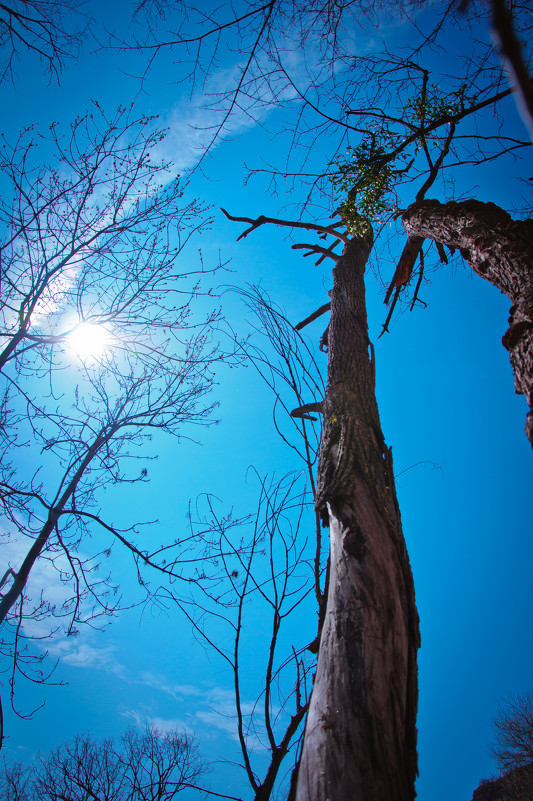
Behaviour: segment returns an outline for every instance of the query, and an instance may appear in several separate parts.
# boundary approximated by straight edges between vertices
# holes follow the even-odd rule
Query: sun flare
[[[92,358],[97,358],[103,354],[105,350],[111,346],[112,342],[112,338],[106,329],[101,325],[83,322],[76,326],[72,332],[68,335],[69,348],[80,358],[84,360]]]

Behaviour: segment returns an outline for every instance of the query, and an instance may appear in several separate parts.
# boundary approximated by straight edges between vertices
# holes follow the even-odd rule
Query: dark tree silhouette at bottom
[[[79,735],[45,755],[40,755],[32,766],[26,768],[20,763],[4,763],[4,769],[0,775],[0,788],[4,801],[85,801],[92,798],[101,801],[171,801],[184,789],[199,789],[198,782],[205,768],[194,737],[174,729],[164,733],[152,726],[146,726],[143,731],[132,727],[126,730],[118,741],[108,738],[98,741],[87,735]]]

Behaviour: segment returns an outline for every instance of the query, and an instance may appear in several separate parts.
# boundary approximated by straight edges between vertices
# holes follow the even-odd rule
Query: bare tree
[[[492,752],[500,771],[500,776],[494,779],[483,781],[474,793],[472,801],[492,801],[500,798],[506,801],[528,801],[531,797],[533,789],[533,693],[527,692],[515,697],[511,697],[501,704],[497,715],[494,720],[495,742]]]
[[[512,769],[529,765],[533,762],[533,694],[529,692],[514,698],[509,698],[506,703],[501,705],[498,714],[494,719],[495,737],[496,742],[493,748],[493,754],[501,771],[506,772]]]
[[[4,801],[30,801],[30,770],[27,766],[20,762],[8,761],[4,758],[0,775],[0,789],[3,795]]]
[[[299,332],[310,320],[305,320],[294,327],[280,308],[258,287],[236,290],[252,313],[252,318],[248,322],[253,332],[252,338],[239,343],[246,361],[252,364],[274,396],[273,419],[275,431],[303,466],[313,502],[316,496],[316,469],[322,428],[319,413],[322,409],[322,399],[325,393],[325,378],[316,358],[312,344]],[[323,572],[326,561],[320,516],[315,509],[315,552],[313,565],[314,579],[314,592],[320,618],[325,611],[323,583]],[[314,644],[314,651],[318,651],[318,639]]]
[[[233,723],[241,754],[240,765],[256,801],[265,801],[287,791],[291,774],[298,757],[318,650],[317,629],[325,611],[323,584],[327,554],[319,520],[314,508],[315,470],[320,430],[318,416],[292,409],[310,395],[320,398],[325,388],[311,346],[261,290],[253,287],[238,290],[251,314],[252,337],[236,341],[239,357],[255,367],[274,395],[274,427],[304,468],[281,478],[260,476],[252,469],[247,476],[260,484],[255,510],[241,517],[234,509],[221,514],[217,498],[202,495],[190,515],[190,536],[184,545],[181,578],[191,577],[188,584],[159,587],[156,600],[170,610],[175,604],[190,621],[197,639],[231,672],[235,704]],[[306,533],[315,520],[315,536]],[[236,333],[228,326],[227,332],[233,341]],[[265,753],[270,759],[265,768]]]
[[[209,496],[202,497],[190,519],[191,531],[185,566],[193,580],[188,594],[170,586],[160,588],[157,598],[166,607],[177,605],[191,622],[196,636],[231,672],[235,702],[235,729],[242,758],[241,765],[256,801],[267,801],[286,778],[285,758],[289,755],[291,768],[296,758],[309,699],[314,658],[308,647],[313,628],[294,629],[294,613],[314,598],[313,543],[302,535],[304,523],[312,509],[312,502],[300,474],[290,474],[279,480],[261,477],[256,511],[243,517],[236,516],[233,510],[227,514],[220,514],[216,500]],[[249,660],[252,652],[254,667],[261,663],[261,669],[250,675]],[[292,648],[283,647],[288,636],[293,643]],[[255,686],[257,695],[250,698],[250,686]],[[271,759],[264,769],[265,751]],[[262,637],[257,641],[258,628]]]
[[[29,53],[36,54],[52,75],[59,77],[66,59],[77,55],[82,40],[86,31],[88,21],[80,4],[71,0],[14,0],[0,5],[0,82],[7,77],[13,79],[18,58]]]
[[[17,554],[3,576],[3,590],[0,606],[0,620],[3,624],[2,651],[13,659],[10,686],[12,703],[17,675],[30,676],[32,664],[37,681],[44,678],[41,666],[43,654],[37,657],[28,652],[28,638],[44,638],[44,629],[36,624],[46,618],[66,620],[66,634],[75,634],[79,623],[113,613],[117,606],[116,591],[105,576],[94,575],[102,557],[110,554],[110,541],[116,540],[129,549],[139,570],[144,565],[156,566],[163,574],[175,574],[174,563],[179,560],[179,542],[150,550],[134,525],[121,529],[104,520],[99,509],[99,494],[104,486],[147,480],[147,468],[128,467],[128,463],[142,453],[141,445],[156,432],[178,434],[184,426],[208,423],[211,408],[203,399],[211,384],[210,376],[200,371],[204,340],[189,343],[189,351],[177,368],[163,362],[159,370],[141,364],[133,357],[118,366],[110,357],[97,371],[86,370],[84,383],[76,384],[70,396],[72,408],[68,416],[64,411],[40,412],[35,408],[31,424],[34,445],[41,444],[44,472],[37,468],[29,478],[17,476],[1,482],[6,527]],[[38,560],[48,566],[50,584],[57,581],[65,588],[65,597],[59,606],[45,602],[46,588],[32,587],[31,572]],[[101,553],[88,557],[83,555],[83,543],[88,535],[103,543],[102,537],[95,536],[95,528],[107,535],[107,544],[101,544]]]
[[[178,730],[163,732],[152,726],[146,726],[143,731],[133,728],[127,729],[118,741],[111,738],[98,741],[87,735],[77,735],[74,739],[55,749],[48,755],[39,755],[33,765],[26,769],[19,763],[4,763],[4,770],[0,777],[7,801],[57,801],[61,799],[76,801],[170,801],[183,791],[201,789],[198,784],[205,769],[194,737]]]
[[[65,138],[54,128],[51,136],[57,160],[54,168],[33,167],[31,136],[27,131],[16,146],[4,154],[3,168],[12,182],[12,196],[2,200],[2,373],[4,392],[0,489],[5,544],[11,545],[1,579],[0,618],[3,654],[13,660],[9,682],[12,705],[17,675],[42,681],[48,676],[42,642],[64,619],[66,635],[75,634],[79,623],[114,613],[119,601],[108,577],[95,574],[100,560],[110,553],[110,541],[118,541],[132,553],[142,585],[141,567],[148,564],[166,575],[173,574],[180,543],[148,549],[134,523],[121,528],[103,519],[100,508],[103,487],[147,480],[147,466],[136,467],[137,457],[151,458],[143,444],[155,434],[182,434],[185,426],[210,423],[213,405],[206,399],[214,378],[210,365],[220,357],[209,332],[215,317],[209,310],[197,316],[193,307],[203,267],[179,270],[178,258],[187,239],[206,223],[202,207],[194,201],[182,207],[182,190],[176,180],[164,181],[169,167],[156,163],[154,150],[162,140],[145,119],[135,120],[123,109],[109,122],[98,109],[96,115],[77,120]],[[47,586],[60,585],[63,595],[57,603],[47,598],[46,587],[31,583],[36,563],[44,566]],[[100,353],[80,353],[72,337],[87,327],[92,346],[102,333]],[[83,545],[89,534],[101,545],[87,557]]]

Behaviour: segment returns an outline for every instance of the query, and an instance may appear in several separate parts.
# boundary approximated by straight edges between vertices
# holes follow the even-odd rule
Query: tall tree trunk
[[[391,453],[386,447],[381,429],[375,394],[373,350],[368,335],[363,271],[372,245],[371,237],[351,239],[335,268],[328,339],[328,382],[324,406],[324,423],[318,471],[317,502],[324,524],[330,526],[330,580],[325,621],[321,636],[317,671],[307,720],[296,794],[297,801],[409,801],[415,797],[414,784],[417,771],[416,742],[417,681],[416,656],[420,641],[412,577],[395,492]]]
[[[513,369],[516,393],[525,395],[530,408],[526,421],[526,433],[533,447],[533,319],[533,219],[514,221],[509,214],[494,204],[471,200],[442,204],[435,200],[423,200],[410,206],[401,219],[408,234],[428,238],[452,248],[458,248],[465,259],[476,273],[491,282],[510,298],[512,305],[510,310],[509,327],[502,340],[508,351]]]

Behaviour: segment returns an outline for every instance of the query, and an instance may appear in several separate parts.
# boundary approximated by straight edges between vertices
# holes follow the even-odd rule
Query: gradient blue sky
[[[385,313],[381,288],[369,270],[367,288],[371,337],[376,344],[378,399],[385,437],[393,449],[404,530],[412,563],[421,622],[418,797],[423,801],[468,801],[480,780],[496,770],[489,756],[491,721],[502,697],[532,688],[533,637],[530,620],[533,603],[531,516],[532,457],[523,429],[527,404],[514,394],[510,364],[500,338],[507,328],[508,300],[459,262],[432,273],[422,295],[429,307],[397,318],[389,334],[376,342]],[[26,760],[78,732],[91,731],[96,737],[117,735],[130,722],[183,727],[195,732],[208,759],[238,760],[230,676],[221,663],[193,640],[188,624],[175,613],[152,609],[123,611],[105,632],[83,631],[73,643],[58,639],[50,652],[61,660],[54,678],[68,685],[45,688],[21,684],[19,702],[24,712],[46,698],[46,706],[27,721],[6,712],[6,753]],[[151,482],[112,500],[115,521],[158,517],[162,540],[184,529],[188,501],[207,491],[219,497],[222,508],[247,513],[256,491],[250,464],[261,474],[299,469],[271,425],[272,398],[251,368],[221,371],[218,388],[220,425],[200,433],[201,444],[155,439],[158,461],[150,466]],[[232,139],[219,144],[204,170],[210,178],[195,174],[190,190],[214,206],[215,221],[211,232],[190,245],[187,257],[192,263],[200,246],[206,263],[231,259],[228,284],[260,283],[296,323],[326,301],[329,266],[315,267],[290,249],[285,232],[263,228],[242,243],[234,243],[242,228],[222,218],[220,205],[239,215],[281,215],[282,201],[268,195],[261,185],[242,186],[242,165],[279,148],[266,131],[237,119]],[[166,154],[183,166],[192,166],[203,139],[186,126],[204,119],[183,87],[172,82],[174,66],[162,65],[140,95],[127,58],[91,46],[76,63],[67,64],[60,86],[49,81],[35,61],[21,60],[15,86],[2,85],[3,133],[12,138],[23,125],[67,122],[86,111],[92,98],[110,110],[135,98],[139,111],[160,114],[161,124],[171,126]],[[508,207],[515,203],[519,187],[508,175],[532,175],[531,156],[524,156],[522,163],[457,174],[458,189]],[[215,764],[211,784],[216,791],[245,792],[239,770]],[[139,598],[130,561],[117,552],[112,567],[127,600]],[[262,625],[259,617],[249,623],[250,704],[262,666],[255,658]],[[107,3],[90,1],[88,9],[111,29],[122,25],[130,3],[117,3],[109,19]],[[234,327],[245,332],[245,313],[234,298],[224,301]],[[508,102],[506,114],[523,131],[514,103]],[[320,320],[307,330],[316,344],[324,326]],[[313,637],[314,620],[301,619],[296,625]],[[268,125],[275,130],[275,114]]]

